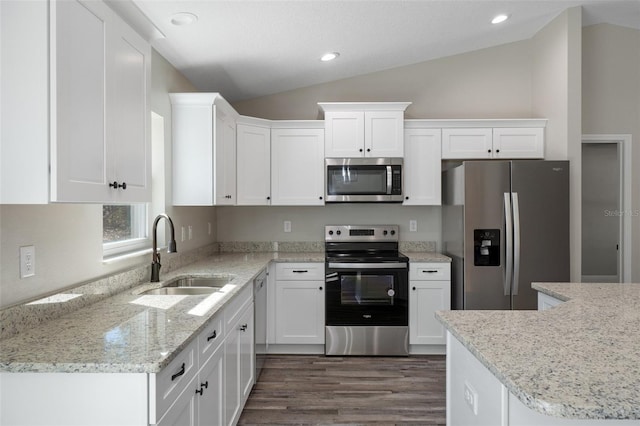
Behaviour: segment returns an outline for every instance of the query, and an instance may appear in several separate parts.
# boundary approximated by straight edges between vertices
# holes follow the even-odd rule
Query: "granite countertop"
[[[281,262],[325,262],[325,256],[323,252],[269,252],[216,254],[166,274],[161,274],[162,281],[158,283],[145,283],[36,326],[15,336],[0,340],[0,372],[111,372],[158,373],[206,327],[207,321],[222,308],[224,304],[247,285],[251,285],[254,277],[272,261]],[[214,274],[231,274],[236,276],[223,291],[208,295],[192,296],[146,295],[139,294],[147,290],[160,287],[167,281],[179,276],[204,276]],[[413,262],[449,262],[448,257],[432,252],[411,252],[406,254]]]
[[[532,288],[566,302],[545,311],[439,311],[436,315],[440,322],[526,406],[538,412],[552,416],[581,419],[640,419],[640,284],[542,283],[534,283]]]
[[[229,300],[247,285],[251,285],[253,279],[270,261],[291,262],[324,262],[324,253],[231,253],[215,255],[161,276],[162,283],[146,283],[70,313],[12,337],[0,341],[0,372],[62,372],[157,373],[171,361],[206,325],[209,319]],[[162,286],[164,282],[181,275],[199,276],[213,274],[232,274],[236,276],[229,284],[227,291],[201,296],[170,296],[140,295],[145,290]],[[192,311],[197,305],[200,309],[202,313]]]
[[[439,253],[435,252],[419,252],[403,251],[401,252],[409,258],[410,262],[424,262],[443,263],[447,263],[451,262],[451,258]]]

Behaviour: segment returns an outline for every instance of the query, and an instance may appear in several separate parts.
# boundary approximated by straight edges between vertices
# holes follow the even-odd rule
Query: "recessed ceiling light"
[[[499,14],[492,19],[491,23],[493,24],[497,24],[501,23],[505,21],[509,18],[509,15],[505,14]]]
[[[197,22],[198,18],[195,14],[187,12],[179,12],[181,13],[176,13],[171,16],[171,22],[173,25],[180,26],[189,25]]]
[[[326,53],[319,59],[324,62],[325,62],[333,60],[340,56],[341,55],[337,52],[328,52],[330,53]]]

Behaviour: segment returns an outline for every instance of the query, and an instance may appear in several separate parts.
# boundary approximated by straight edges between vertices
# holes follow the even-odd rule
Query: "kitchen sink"
[[[153,295],[200,295],[211,294],[217,292],[226,284],[234,279],[236,275],[228,275],[219,275],[203,277],[179,277],[166,283],[162,287],[145,291],[140,294]]]
[[[215,287],[211,286],[205,287],[189,286],[191,287],[163,287],[146,291],[140,294],[147,295],[203,295],[210,294],[214,293],[223,287]]]

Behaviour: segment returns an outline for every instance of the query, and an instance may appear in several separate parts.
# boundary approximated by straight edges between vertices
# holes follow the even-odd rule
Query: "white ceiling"
[[[243,100],[316,84],[411,64],[529,38],[567,8],[583,5],[583,25],[604,22],[640,29],[640,0],[514,0],[500,1],[478,0],[289,0],[285,1],[217,0],[132,0],[165,37],[153,40],[152,45],[200,90],[220,92],[229,101]],[[198,22],[189,26],[175,26],[170,23],[171,16],[178,12],[191,12],[198,16]],[[340,51],[340,57],[332,62],[320,62],[319,57],[327,51]],[[498,13],[508,13],[511,19],[500,25],[492,25],[488,22]]]

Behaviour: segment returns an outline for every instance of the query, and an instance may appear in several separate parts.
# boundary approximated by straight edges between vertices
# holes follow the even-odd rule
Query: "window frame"
[[[103,259],[107,259],[121,255],[144,250],[149,249],[151,245],[151,241],[148,230],[149,218],[149,203],[141,204],[128,204],[132,209],[131,214],[132,238],[117,241],[107,242],[103,242]],[[103,239],[104,237],[104,223],[103,225]]]

